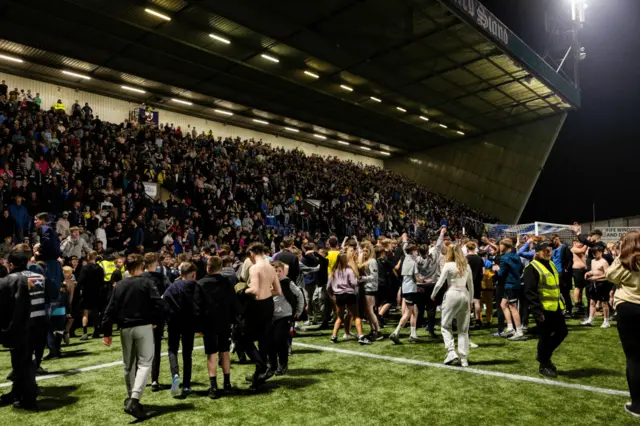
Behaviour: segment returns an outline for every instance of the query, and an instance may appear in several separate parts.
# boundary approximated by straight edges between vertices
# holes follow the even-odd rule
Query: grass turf
[[[410,425],[421,423],[440,425],[450,424],[507,425],[521,423],[541,425],[562,424],[566,425],[637,424],[621,407],[629,398],[508,379],[385,361],[297,347],[290,361],[290,371],[287,376],[272,379],[263,392],[256,394],[249,391],[243,377],[251,373],[252,366],[233,364],[232,383],[239,391],[235,395],[212,401],[205,396],[208,383],[204,353],[200,349],[194,353],[194,394],[185,400],[173,400],[166,390],[158,393],[144,392],[143,403],[148,410],[157,414],[144,422],[158,425],[182,423],[193,425],[217,424],[228,425],[292,424],[331,425],[341,422],[359,425],[389,424]],[[0,425],[105,425],[130,423],[133,419],[121,410],[126,393],[120,365],[93,371],[41,381],[40,413],[21,413],[9,407],[0,408]],[[569,322],[569,335],[553,359],[560,371],[559,381],[627,391],[624,373],[625,361],[615,328],[607,329],[581,327],[575,319]],[[472,368],[538,377],[535,356],[536,340],[510,342],[490,336],[488,329],[471,332],[472,341],[481,346],[471,351],[469,359]],[[441,341],[395,346],[387,340],[363,348],[354,342],[329,343],[329,332],[311,331],[296,338],[296,342],[439,363],[444,359],[445,351]],[[115,338],[112,348],[103,347],[99,341],[80,342],[75,339],[65,351],[66,358],[45,362],[44,367],[54,373],[121,360],[119,341]],[[0,351],[0,374],[9,371],[9,353]],[[161,369],[161,382],[169,384],[168,360],[164,357]],[[406,342],[408,330],[403,333]]]

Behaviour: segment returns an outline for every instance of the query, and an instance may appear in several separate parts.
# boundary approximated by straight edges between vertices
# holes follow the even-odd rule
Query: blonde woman
[[[433,301],[446,280],[448,284],[448,289],[444,297],[442,305],[442,333],[447,353],[444,364],[449,365],[459,362],[464,367],[468,367],[469,335],[470,310],[474,292],[472,273],[467,261],[459,245],[452,244],[447,248],[446,262],[442,270],[440,277],[433,290],[431,297]],[[452,330],[453,318],[457,318],[458,340],[458,351],[456,354]]]
[[[358,342],[362,345],[366,345],[372,343],[363,334],[361,321],[358,310],[356,291],[358,282],[355,274],[353,270],[349,265],[348,259],[346,253],[340,253],[336,261],[336,263],[329,277],[327,287],[327,291],[334,301],[337,309],[337,316],[334,326],[331,342],[336,344],[338,341],[337,334],[342,324],[342,318],[346,312],[355,319],[355,324],[358,334]]]
[[[378,265],[376,259],[375,250],[371,242],[366,241],[362,245],[362,262],[360,266],[361,275],[359,281],[363,288],[360,289],[360,296],[363,300],[363,315],[367,317],[371,326],[371,332],[369,336],[370,340],[382,340],[383,338],[379,325],[377,317],[374,311],[375,302],[378,289]]]

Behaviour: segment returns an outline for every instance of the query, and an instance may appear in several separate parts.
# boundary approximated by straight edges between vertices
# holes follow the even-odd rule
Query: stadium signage
[[[477,24],[502,43],[506,45],[509,45],[510,30],[479,2],[479,0],[453,0],[453,3],[477,22]]]
[[[603,233],[602,237],[602,241],[607,243],[620,241],[618,240],[629,232],[640,229],[640,227],[602,227],[604,228],[599,228]]]

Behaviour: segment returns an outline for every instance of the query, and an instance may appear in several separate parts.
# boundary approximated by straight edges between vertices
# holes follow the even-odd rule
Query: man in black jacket
[[[296,283],[300,272],[299,261],[298,256],[291,251],[291,249],[294,245],[294,240],[289,237],[283,239],[282,243],[283,245],[283,250],[279,253],[277,255],[274,260],[280,261],[288,265],[288,271],[287,275],[292,282]]]
[[[194,342],[194,333],[193,301],[197,284],[195,280],[196,268],[191,262],[185,262],[180,267],[180,278],[165,290],[163,297],[168,306],[168,353],[172,379],[171,392],[172,396],[178,396],[180,383],[178,360],[178,353],[180,342],[182,340],[182,354],[184,374],[182,397],[186,397],[191,391],[192,357]]]
[[[154,341],[154,356],[151,375],[152,383],[152,392],[158,392],[160,389],[159,379],[161,358],[161,344],[164,332],[165,321],[158,321],[153,329]],[[153,282],[158,294],[163,295],[167,286],[166,287],[165,274],[156,271],[159,265],[158,257],[156,253],[147,253],[144,255],[145,271],[141,276],[149,279]]]
[[[138,254],[132,254],[127,257],[126,266],[130,276],[119,282],[114,288],[103,318],[103,329],[104,335],[103,342],[107,347],[112,345],[112,327],[115,322],[120,326],[125,380],[129,397],[125,401],[125,412],[139,419],[144,418],[145,414],[143,409],[139,402],[147,382],[154,355],[153,325],[162,321],[166,308],[165,304],[152,281],[148,278],[141,277],[144,269],[144,258]]]
[[[573,274],[573,254],[568,246],[562,242],[558,235],[552,235],[551,240],[553,248],[552,259],[558,271],[560,279],[560,286],[561,292],[566,304],[565,311],[565,317],[570,319],[573,308],[571,295]]]
[[[83,334],[79,340],[89,340],[88,334],[87,330],[90,318],[94,319],[94,329],[93,338],[100,338],[100,328],[99,314],[100,308],[105,305],[100,299],[104,292],[104,278],[105,276],[103,268],[96,263],[98,255],[96,251],[90,251],[87,256],[87,264],[83,265],[80,271],[78,282],[78,288],[80,296],[80,303],[83,314],[82,320]]]
[[[203,332],[205,350],[210,381],[209,397],[214,400],[220,397],[216,379],[218,358],[218,352],[220,355],[224,376],[224,391],[231,390],[230,373],[230,347],[231,325],[235,320],[236,315],[241,309],[236,295],[227,278],[221,275],[222,261],[220,257],[214,256],[207,261],[207,275],[198,281],[194,296],[193,310],[195,318],[194,324],[197,332]]]
[[[13,386],[11,392],[0,397],[0,405],[12,404],[17,408],[32,410],[36,409],[36,386],[35,379],[36,373],[35,365],[32,360],[28,336],[31,305],[29,290],[30,283],[22,271],[26,271],[28,262],[31,254],[21,249],[21,245],[13,248],[8,257],[9,267],[11,274],[6,277],[0,279],[0,343],[5,347],[10,349],[13,372]]]

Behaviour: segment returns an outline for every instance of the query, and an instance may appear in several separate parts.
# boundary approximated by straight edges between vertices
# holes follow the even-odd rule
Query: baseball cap
[[[551,247],[551,243],[546,241],[542,242],[541,242],[535,245],[535,251],[537,252],[542,251],[549,247]]]

